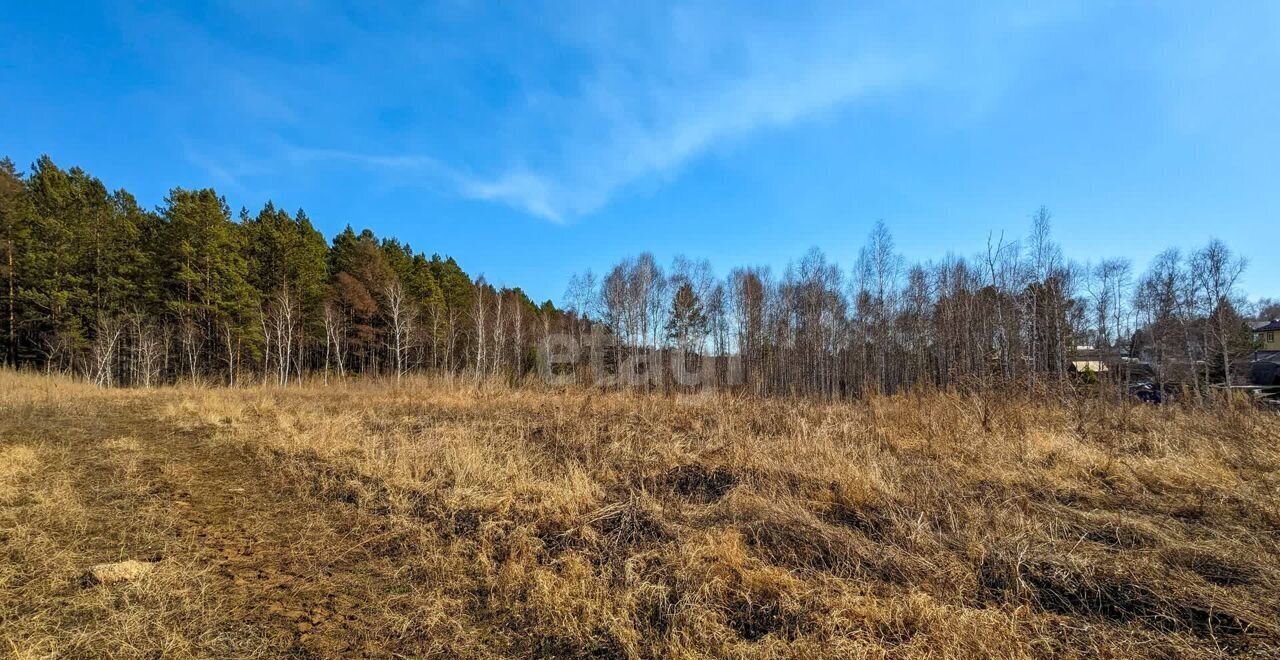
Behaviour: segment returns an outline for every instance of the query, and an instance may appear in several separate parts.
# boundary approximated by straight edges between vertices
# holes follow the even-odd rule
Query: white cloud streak
[[[786,127],[836,109],[866,96],[912,83],[923,76],[928,64],[911,57],[886,55],[873,46],[846,42],[835,25],[824,25],[819,18],[781,33],[772,33],[766,24],[721,15],[674,12],[659,17],[648,31],[633,25],[599,28],[582,38],[592,67],[575,95],[541,98],[517,111],[539,115],[541,124],[556,137],[538,153],[522,155],[524,160],[539,162],[535,168],[521,163],[488,179],[472,182],[461,191],[465,195],[504,203],[541,217],[557,221],[592,214],[634,182],[674,175],[687,164],[725,144],[741,140],[763,130]]]
[[[526,66],[521,48],[490,53],[484,64],[508,72],[519,81],[516,95],[487,107],[474,125],[455,125],[466,159],[430,138],[412,142],[448,159],[411,152],[399,154],[359,149],[359,137],[348,150],[285,145],[277,151],[292,166],[334,161],[391,171],[448,188],[461,197],[500,204],[558,223],[591,215],[637,184],[670,179],[691,163],[768,130],[780,130],[837,113],[842,109],[918,86],[967,80],[965,68],[987,70],[1001,63],[984,45],[1059,20],[1061,12],[1018,13],[999,6],[979,12],[964,10],[860,9],[841,3],[787,9],[766,17],[751,14],[761,8],[734,3],[651,10],[630,5],[581,7],[569,17],[546,7],[547,25],[522,26],[547,38],[537,46],[555,53]],[[297,116],[291,104],[272,102],[253,81],[237,80],[236,97],[262,114],[286,121]],[[370,94],[358,87],[331,92],[351,98]],[[372,62],[396,60],[400,53],[362,56]],[[353,53],[375,53],[377,47],[363,48],[350,44]],[[349,30],[351,39],[363,44],[367,37]],[[975,51],[983,62],[961,61]],[[553,68],[568,61],[567,72]]]
[[[1021,3],[978,10],[861,10],[842,3],[793,8],[771,16],[751,15],[752,8],[738,3],[646,11],[614,8],[581,17],[557,33],[586,58],[586,70],[570,93],[536,93],[509,111],[520,118],[512,124],[541,131],[549,137],[513,147],[509,166],[488,178],[467,181],[459,190],[465,196],[499,202],[550,220],[564,221],[592,214],[637,183],[676,177],[683,168],[727,146],[745,142],[763,131],[782,130],[919,86],[972,86],[962,92],[976,98],[999,94],[998,72],[1012,66],[1005,60],[1017,47],[1014,38],[1079,15],[1075,4],[1046,2],[1036,12],[1016,11]],[[975,82],[972,70],[982,69],[984,78]],[[1000,53],[987,44],[1001,43]]]
[[[408,172],[425,179],[444,182],[459,194],[469,199],[505,203],[535,216],[559,223],[564,220],[560,213],[550,202],[545,180],[527,173],[514,172],[498,180],[485,180],[450,166],[432,157],[415,154],[386,155],[370,154],[334,149],[285,146],[283,150],[285,157],[291,164],[298,165],[320,162],[341,162],[357,166]]]

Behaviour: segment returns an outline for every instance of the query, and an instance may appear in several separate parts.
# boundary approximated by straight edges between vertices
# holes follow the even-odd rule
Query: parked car
[[[1129,393],[1139,399],[1147,403],[1156,404],[1160,404],[1164,401],[1164,396],[1160,388],[1150,381],[1136,381],[1129,384]]]

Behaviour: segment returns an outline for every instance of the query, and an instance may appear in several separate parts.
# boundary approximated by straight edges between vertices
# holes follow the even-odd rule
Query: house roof
[[[1280,331],[1280,320],[1273,320],[1262,325],[1253,328],[1253,332],[1257,333],[1261,332]]]

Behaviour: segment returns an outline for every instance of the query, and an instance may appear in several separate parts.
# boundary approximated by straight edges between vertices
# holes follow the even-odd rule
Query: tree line
[[[1280,314],[1280,305],[1267,299],[1250,306],[1237,286],[1247,263],[1217,239],[1186,255],[1173,248],[1160,254],[1145,272],[1135,275],[1131,260],[1111,257],[1087,264],[1069,261],[1051,235],[1051,214],[1043,207],[1032,216],[1028,236],[1017,240],[991,236],[984,251],[971,257],[948,256],[937,262],[907,264],[884,223],[876,223],[851,269],[845,270],[815,248],[779,273],[760,266],[735,268],[722,279],[715,278],[708,262],[679,258],[666,270],[649,253],[622,260],[600,277],[589,271],[572,277],[564,302],[572,320],[596,320],[612,330],[625,347],[652,352],[679,349],[692,355],[736,356],[746,388],[761,394],[806,394],[834,398],[897,392],[918,387],[1032,386],[1064,382],[1106,365],[1110,379],[1138,378],[1201,395],[1217,384],[1243,382],[1253,345],[1242,309],[1270,319]],[[589,323],[578,327],[579,337],[589,330]]]
[[[532,369],[535,329],[563,326],[563,314],[549,301],[536,305],[518,288],[496,287],[468,275],[454,259],[414,251],[408,244],[348,227],[328,242],[302,210],[292,213],[268,203],[254,215],[244,209],[234,218],[226,200],[211,189],[172,189],[159,208],[146,211],[126,190],[109,191],[101,181],[76,167],[64,171],[45,155],[24,174],[8,158],[0,162],[0,311],[3,315],[3,364],[78,374],[101,385],[149,385],[180,380],[233,384],[249,378],[286,384],[306,378],[371,374],[399,378],[414,370],[520,375]]]
[[[1140,366],[1146,378],[1203,392],[1214,384],[1240,382],[1252,344],[1243,316],[1280,317],[1280,307],[1268,299],[1249,304],[1237,287],[1246,262],[1217,239],[1188,254],[1167,249],[1139,274],[1124,257],[1081,263],[1066,259],[1051,235],[1051,215],[1043,207],[1033,215],[1026,238],[991,237],[981,254],[908,265],[883,222],[876,224],[851,268],[840,267],[815,248],[777,274],[764,266],[745,266],[717,278],[708,262],[678,257],[665,269],[649,252],[623,260],[598,277],[591,270],[571,278],[560,309],[550,301],[535,305],[519,288],[496,287],[469,275],[451,258],[417,252],[405,243],[348,227],[327,241],[302,210],[292,213],[268,203],[254,215],[243,208],[236,217],[215,190],[173,188],[158,209],[146,210],[125,190],[112,191],[80,168],[61,169],[45,155],[23,173],[8,158],[0,162],[0,307],[5,365],[79,374],[101,385],[150,385],[181,380],[233,384],[249,380],[287,384],[306,379],[371,375],[400,378],[413,371],[521,377],[536,369],[538,354],[557,334],[609,336],[616,370],[624,354],[679,354],[684,359],[736,357],[745,388],[760,394],[805,394],[834,398],[914,388],[1052,383],[1068,379],[1081,359]],[[601,364],[582,351],[581,364]]]

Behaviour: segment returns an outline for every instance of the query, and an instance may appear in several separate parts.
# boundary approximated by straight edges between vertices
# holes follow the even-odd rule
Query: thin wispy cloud
[[[739,43],[721,43],[716,50],[735,53],[735,60],[714,66],[705,60],[717,53],[681,53],[685,42],[705,43],[724,32],[712,25],[693,27],[686,16],[678,38],[665,37],[634,48],[651,62],[630,62],[616,50],[616,40],[596,35],[586,49],[589,72],[580,80],[576,94],[556,95],[534,90],[527,102],[506,110],[542,135],[526,141],[517,136],[500,157],[519,163],[481,176],[422,154],[391,155],[324,148],[289,148],[291,162],[338,160],[360,165],[410,171],[452,183],[457,193],[468,198],[498,203],[559,223],[597,211],[631,183],[653,177],[666,177],[713,148],[769,128],[784,127],[842,106],[866,95],[908,83],[921,75],[921,64],[905,56],[891,57],[869,48],[834,47],[831,36],[811,34],[774,35],[775,44],[764,43],[743,25]]]
[[[189,146],[184,147],[183,156],[188,162],[204,171],[213,181],[217,185],[226,186],[239,190],[244,189],[238,176],[232,173],[224,164]]]
[[[556,222],[564,220],[558,210],[549,203],[549,196],[545,181],[527,173],[513,173],[500,180],[486,180],[451,166],[433,157],[417,154],[369,154],[336,149],[286,146],[281,149],[285,159],[294,165],[322,162],[339,162],[361,167],[394,170],[437,183],[441,182],[464,197],[471,199],[506,203],[536,216]]]
[[[919,86],[969,81],[957,54],[985,41],[1007,42],[1008,33],[1032,31],[1072,12],[958,12],[860,11],[842,4],[820,4],[773,15],[755,15],[738,6],[707,4],[669,8],[592,5],[566,17],[552,11],[538,12],[512,35],[498,34],[493,39],[537,35],[535,51],[470,47],[464,57],[479,57],[477,69],[497,71],[514,81],[509,94],[480,107],[483,119],[468,114],[451,146],[406,134],[409,148],[388,144],[385,136],[351,134],[299,135],[272,149],[274,157],[294,168],[334,162],[395,172],[398,181],[415,180],[432,189],[446,189],[461,197],[500,204],[554,222],[567,222],[595,213],[632,188],[673,179],[692,163],[769,131],[779,131]],[[368,88],[348,75],[329,78],[319,69],[299,88],[231,76],[232,98],[281,124],[317,111],[332,123],[367,124],[386,90]],[[437,60],[461,57],[444,37],[426,46],[414,43],[414,25],[376,44],[345,19],[330,21],[352,55],[364,62],[402,62],[402,52],[413,52],[412,61],[428,68]],[[437,91],[466,99],[474,80],[424,82],[423,97]],[[522,58],[571,62],[554,80]],[[208,172],[222,180],[234,167],[204,159]],[[988,53],[987,65],[1001,57]],[[429,102],[410,98],[411,106]]]
[[[946,61],[957,45],[937,36],[949,29],[945,15],[890,45],[877,32],[893,26],[896,16],[866,16],[834,4],[780,17],[755,17],[734,7],[704,7],[649,11],[616,9],[579,15],[552,33],[582,60],[581,72],[565,92],[547,89],[532,80],[521,101],[502,110],[512,127],[510,142],[498,146],[497,160],[510,163],[462,175],[462,167],[434,168],[434,175],[447,168],[461,196],[500,203],[556,223],[591,215],[636,184],[678,176],[682,168],[716,150],[748,140],[760,132],[784,129],[875,98],[960,73]],[[1032,21],[1023,13],[974,18],[984,29],[975,31],[975,40],[1013,30],[1033,30],[1063,15],[1041,11]],[[389,168],[401,164],[397,158],[384,162]],[[421,167],[413,158],[405,166]]]
[[[902,84],[912,76],[907,67],[871,55],[811,63],[807,66],[758,70],[740,78],[705,81],[685,89],[673,87],[646,88],[643,84],[596,91],[595,97],[611,97],[606,101],[586,99],[577,113],[594,116],[595,135],[562,145],[558,160],[542,173],[517,172],[500,174],[499,181],[518,181],[512,192],[525,191],[537,197],[537,205],[549,209],[557,217],[586,215],[595,212],[629,184],[650,177],[670,176],[691,161],[722,145],[768,129],[785,127],[839,107],[875,91]],[[615,114],[610,111],[616,97],[638,97],[650,104],[646,112]],[[517,199],[519,205],[528,209],[533,199]]]
[[[873,95],[922,79],[929,64],[910,54],[887,54],[873,44],[849,43],[821,15],[779,31],[764,21],[743,20],[730,14],[673,11],[636,23],[591,24],[579,37],[592,64],[577,94],[536,100],[519,111],[542,116],[557,138],[538,147],[545,153],[523,155],[542,164],[536,168],[523,165],[500,173],[477,189],[493,191],[491,198],[552,220],[589,215],[636,181],[673,176],[685,165],[722,145],[747,138],[759,131],[786,127]]]
[[[995,7],[984,11],[875,14],[857,11],[843,4],[820,4],[773,15],[755,15],[739,6],[707,4],[672,9],[612,11],[578,17],[558,33],[585,54],[586,70],[573,93],[538,94],[512,111],[539,119],[537,126],[554,137],[529,146],[513,145],[515,165],[468,189],[485,191],[488,198],[552,220],[572,219],[596,212],[636,183],[673,178],[687,165],[723,147],[748,140],[762,132],[781,130],[915,87],[970,78],[954,55],[988,39],[1011,45],[1010,34],[1030,32],[1076,15],[1073,3],[1049,3],[1034,13]],[[911,31],[900,25],[907,18],[915,19]]]
[[[284,145],[281,150],[284,157],[293,165],[302,165],[315,162],[336,161],[368,167],[418,170],[443,174],[451,174],[449,168],[439,161],[428,156],[409,154],[369,154],[338,149],[306,147]]]
[[[467,198],[504,203],[531,214],[558,223],[565,220],[564,211],[558,204],[558,195],[552,189],[553,184],[543,177],[525,171],[513,171],[505,174],[499,179],[485,180],[468,177],[457,177],[458,191]]]

